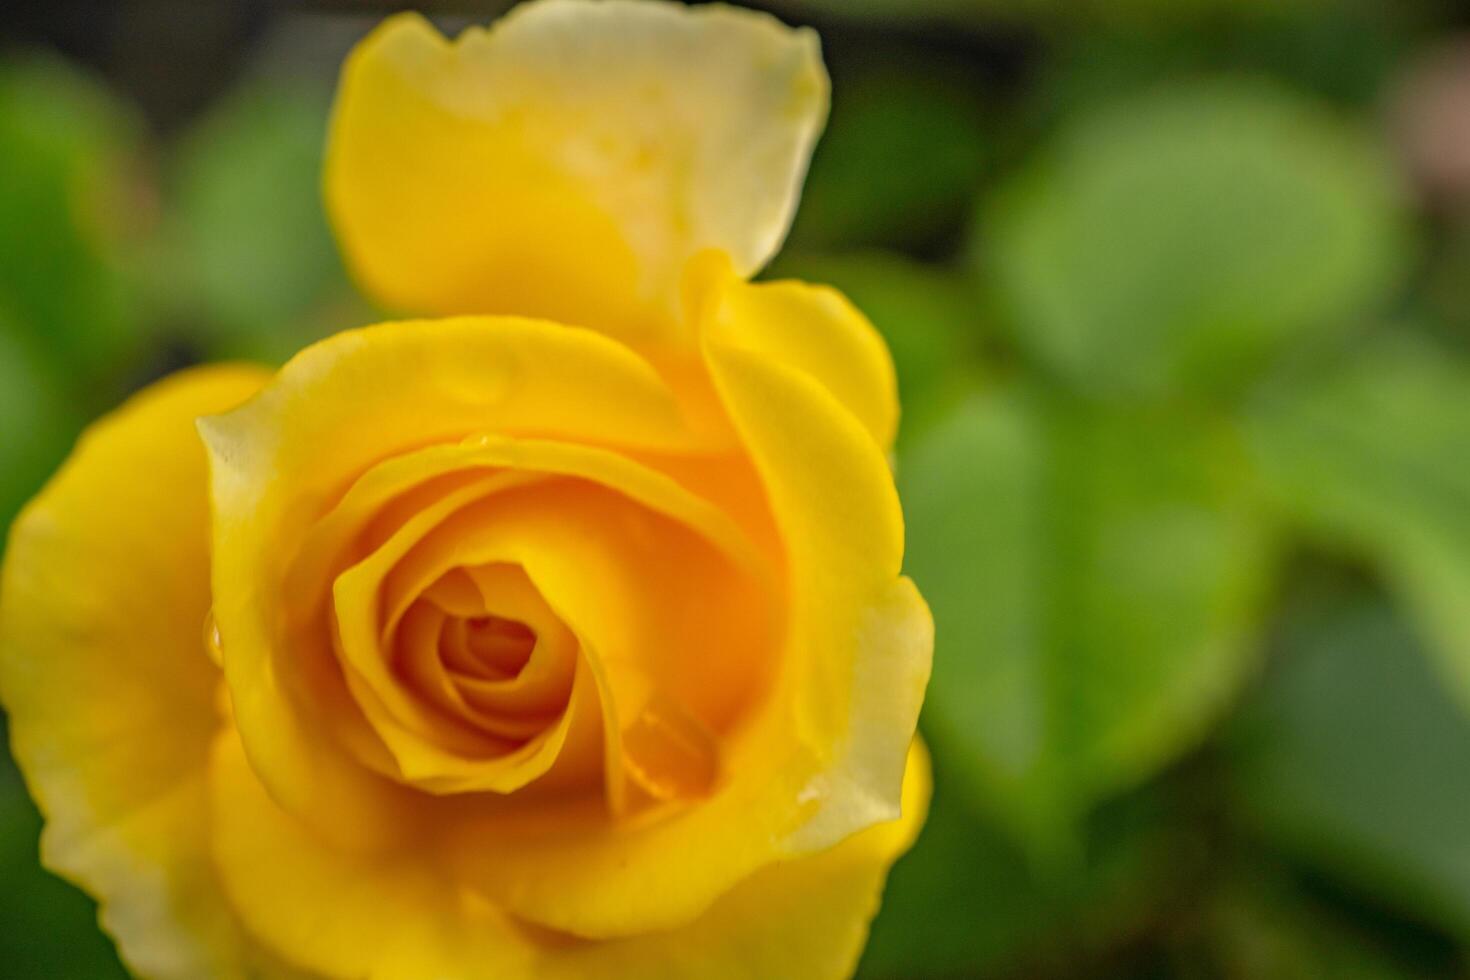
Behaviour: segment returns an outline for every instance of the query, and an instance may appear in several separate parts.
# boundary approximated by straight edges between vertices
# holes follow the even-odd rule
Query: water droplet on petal
[[[212,608],[206,615],[203,625],[203,641],[205,649],[211,660],[219,667],[223,668],[223,655],[219,628]]]

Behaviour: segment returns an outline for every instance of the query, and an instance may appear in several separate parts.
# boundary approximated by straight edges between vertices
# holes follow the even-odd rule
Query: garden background
[[[939,624],[934,677],[921,725],[934,751],[937,786],[928,829],[894,872],[860,972],[864,978],[1454,978],[1470,971],[1470,7],[1442,0],[772,0],[762,7],[820,31],[834,84],[833,109],[789,243],[769,274],[832,282],[848,292],[889,338],[906,411],[895,461],[909,526],[909,566]],[[394,4],[56,0],[0,10],[0,527],[42,483],[86,423],[164,372],[204,359],[281,359],[313,338],[378,318],[346,281],[323,218],[318,184],[324,128],[339,59]],[[0,977],[121,977],[90,900],[39,867],[37,814],[7,756],[0,759]],[[429,3],[443,28],[490,20],[506,3]]]

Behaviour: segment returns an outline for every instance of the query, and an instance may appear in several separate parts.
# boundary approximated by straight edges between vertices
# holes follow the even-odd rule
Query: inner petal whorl
[[[515,677],[524,668],[537,642],[536,633],[525,624],[516,620],[487,614],[482,616],[457,621],[457,635],[460,641],[453,649],[460,654],[458,660],[447,665],[452,671],[461,672],[471,677],[477,676],[484,677],[487,669],[492,679]]]
[[[719,791],[730,741],[759,706],[774,664],[772,630],[780,621],[767,555],[747,538],[744,522],[725,513],[726,500],[680,469],[665,475],[659,464],[589,447],[486,436],[420,450],[382,462],[362,475],[319,521],[297,566],[298,595],[310,596],[313,577],[331,582],[325,613],[334,661],[356,717],[343,713],[343,746],[380,775],[432,793],[516,793],[535,784],[550,793],[604,797],[613,816],[626,812],[626,802],[687,800]]]

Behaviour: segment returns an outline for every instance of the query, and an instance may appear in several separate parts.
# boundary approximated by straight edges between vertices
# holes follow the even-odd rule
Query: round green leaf
[[[1038,852],[1060,852],[1079,819],[1096,800],[1151,775],[1200,739],[1256,662],[1260,602],[1272,571],[1272,541],[1242,487],[1240,453],[1226,433],[1183,412],[1087,410],[1042,392],[1006,389],[972,399],[901,459],[901,481],[908,525],[908,568],[933,608],[936,624],[935,666],[926,709],[936,747],[948,752],[962,778]]]
[[[1261,391],[1251,407],[1249,433],[1262,474],[1285,510],[1327,550],[1370,561],[1420,625],[1458,695],[1470,709],[1470,363],[1426,341],[1405,335],[1374,341],[1302,381],[1288,376]]]
[[[1470,795],[1470,722],[1440,687],[1416,638],[1382,601],[1352,595],[1317,602],[1293,613],[1283,631],[1277,668],[1231,739],[1239,811],[1273,841],[1366,897],[1435,920],[1464,940],[1470,937]]]
[[[1158,395],[1198,388],[1219,389],[1236,385],[1287,345],[1349,326],[1381,302],[1405,263],[1405,238],[1398,186],[1372,142],[1312,104],[1264,85],[1221,82],[1181,86],[1113,106],[1075,124],[1063,134],[1045,161],[1010,188],[989,211],[981,227],[983,257],[997,279],[1021,345],[1049,369],[1090,393]]]

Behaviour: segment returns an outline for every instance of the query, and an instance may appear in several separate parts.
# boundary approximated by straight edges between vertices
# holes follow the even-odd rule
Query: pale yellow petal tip
[[[213,415],[201,416],[195,419],[195,427],[210,457],[214,458],[221,454],[230,440],[228,434],[229,425],[228,420],[231,413],[227,412]]]
[[[910,595],[916,627],[920,630],[920,645],[924,651],[922,671],[916,676],[921,703],[931,678],[935,632],[936,628],[932,610],[915,582],[906,574],[900,577],[900,587]]]
[[[406,57],[416,50],[427,52],[436,51],[448,45],[449,41],[430,20],[417,11],[403,11],[388,16],[375,27],[356,44],[348,56],[348,64],[363,57],[377,47],[392,47],[395,54]]]
[[[727,252],[716,248],[707,248],[696,253],[689,261],[683,271],[681,282],[681,293],[684,321],[694,332],[703,333],[715,321],[721,301],[730,282],[741,278],[736,272],[733,260]]]
[[[197,417],[193,423],[204,448],[208,464],[211,489],[217,485],[226,471],[240,466],[243,461],[241,457],[248,447],[241,434],[245,427],[242,421],[250,405],[255,401],[254,397],[226,411]]]
[[[829,84],[814,31],[789,28],[768,14],[717,5],[691,7],[659,0],[538,0],[519,6],[489,29],[471,28],[451,42],[419,15],[401,14],[386,21],[356,47],[344,69],[329,135],[324,187],[327,207],[349,267],[365,290],[395,310],[438,313],[516,313],[625,333],[675,330],[680,274],[689,258],[704,248],[724,249],[742,277],[756,273],[779,248],[791,223],[813,147],[827,116]]]

